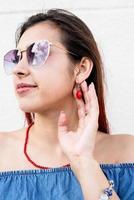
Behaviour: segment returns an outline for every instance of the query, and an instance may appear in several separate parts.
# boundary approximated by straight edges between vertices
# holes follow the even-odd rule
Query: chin
[[[32,104],[30,105],[23,104],[19,104],[19,107],[21,111],[31,113],[37,112],[38,108],[35,108],[37,107]]]
[[[31,113],[42,113],[43,112],[43,108],[47,107],[45,106],[39,106],[38,104],[38,107],[36,103],[36,105],[32,103],[30,105],[28,104],[19,104],[19,109],[20,107],[21,111]],[[44,110],[45,112],[45,109]]]
[[[23,112],[34,113],[42,113],[51,111],[57,109],[59,105],[59,102],[58,105],[57,107],[57,101],[55,105],[52,101],[51,103],[49,99],[47,102],[47,100],[44,102],[40,101],[40,99],[38,100],[37,101],[34,97],[32,102],[32,99],[28,100],[29,99],[24,100],[26,99],[20,100],[18,101],[19,107]]]

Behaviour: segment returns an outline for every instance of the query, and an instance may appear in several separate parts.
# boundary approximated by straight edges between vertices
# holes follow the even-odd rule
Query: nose
[[[29,75],[30,72],[29,67],[27,60],[26,52],[23,52],[23,55],[21,55],[21,60],[17,63],[19,64],[15,64],[17,65],[13,68],[12,74],[13,72],[13,75],[15,75],[21,78],[21,77],[25,77],[25,76]]]

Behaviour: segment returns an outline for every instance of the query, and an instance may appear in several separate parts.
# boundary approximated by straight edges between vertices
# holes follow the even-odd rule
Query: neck
[[[39,145],[52,146],[50,147],[56,146],[59,144],[58,137],[58,120],[61,109],[62,111],[63,109],[66,114],[68,122],[68,130],[75,131],[77,130],[78,122],[78,114],[77,107],[75,102],[70,103],[72,104],[66,104],[66,103],[63,105],[69,105],[69,107],[66,107],[49,111],[42,114],[36,113],[35,116],[34,125],[31,127],[30,132],[32,132],[31,137],[30,135],[31,139],[30,140],[38,144]]]

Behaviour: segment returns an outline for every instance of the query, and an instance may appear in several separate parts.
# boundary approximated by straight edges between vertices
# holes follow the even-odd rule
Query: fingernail
[[[94,86],[92,81],[89,86],[89,89],[92,89]]]

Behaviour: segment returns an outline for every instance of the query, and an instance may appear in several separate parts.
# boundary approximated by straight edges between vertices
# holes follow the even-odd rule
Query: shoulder
[[[134,136],[129,134],[106,134],[102,132],[99,132],[100,136],[99,135],[99,139],[100,137],[97,149],[97,151],[96,151],[100,162],[103,163],[122,163],[133,162],[134,164],[134,158],[133,154],[134,150]]]
[[[112,135],[112,145],[114,145],[116,149],[117,152],[118,150],[119,154],[119,158],[118,158],[120,162],[134,162],[134,158],[133,154],[134,150],[134,137],[133,135],[125,134],[116,134],[118,135],[114,134],[116,135]]]
[[[0,150],[2,146],[3,147],[4,144],[5,146],[6,138],[7,138],[6,135],[7,137],[6,132],[0,132]]]
[[[0,152],[2,149],[2,151],[8,148],[9,147],[13,146],[13,145],[19,141],[21,141],[23,137],[23,134],[20,133],[23,133],[23,129],[19,129],[21,130],[16,130],[8,132],[0,132]]]
[[[24,159],[22,152],[23,152],[23,148],[24,138],[23,140],[24,135],[22,131],[20,130],[15,130],[17,131],[4,132],[0,132],[0,171],[6,171],[12,169],[17,169],[20,164],[21,166],[21,161],[23,164],[23,157]],[[12,162],[10,162],[11,160],[12,157]],[[19,159],[19,163],[18,161]]]

